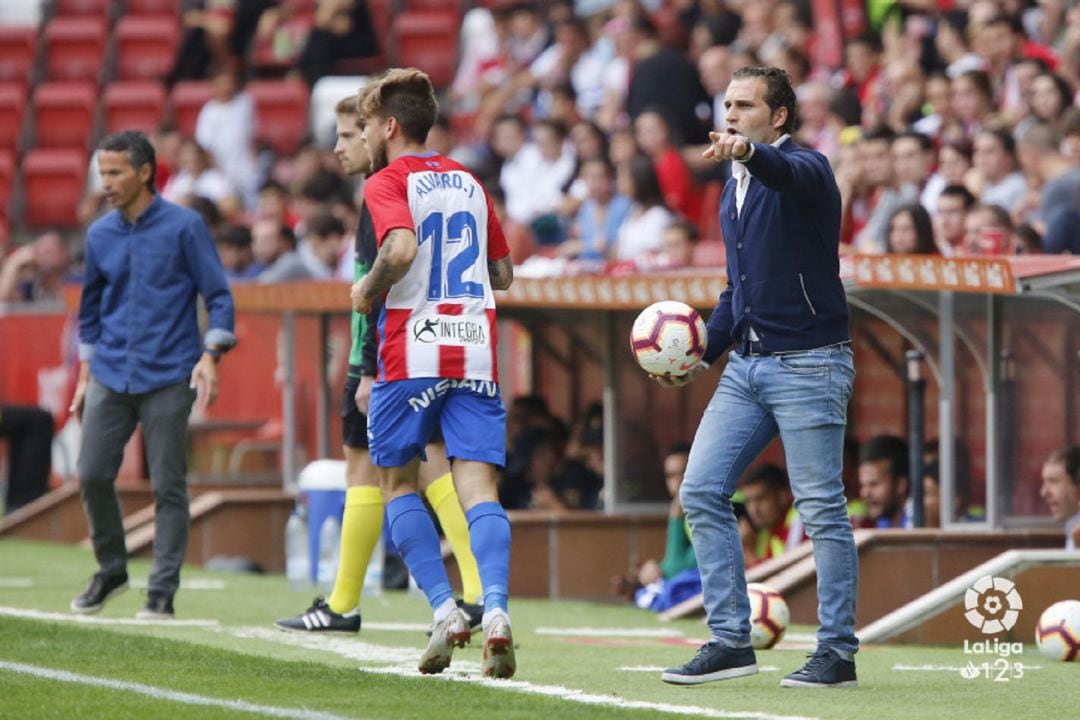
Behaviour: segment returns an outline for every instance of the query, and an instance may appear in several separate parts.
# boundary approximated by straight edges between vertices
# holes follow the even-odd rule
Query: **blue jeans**
[[[701,574],[707,620],[713,640],[730,647],[750,647],[749,607],[740,538],[731,500],[738,481],[750,464],[779,433],[782,440],[796,508],[813,543],[819,605],[818,646],[832,648],[847,660],[859,647],[854,633],[858,562],[851,524],[847,514],[841,474],[847,403],[851,395],[855,375],[850,347],[843,345],[772,356],[742,356],[732,352],[720,382],[698,426],[679,496],[691,528],[692,540]]]

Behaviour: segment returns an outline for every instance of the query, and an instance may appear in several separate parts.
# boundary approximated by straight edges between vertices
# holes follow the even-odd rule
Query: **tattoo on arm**
[[[370,270],[364,277],[364,292],[369,297],[378,297],[406,274],[411,266],[411,260],[403,264],[395,264],[394,259],[397,244],[408,242],[415,242],[415,237],[411,231],[399,228],[390,230],[379,249],[377,256]]]
[[[488,269],[492,287],[497,290],[505,290],[509,288],[513,281],[513,264],[509,255],[498,260],[489,262]]]

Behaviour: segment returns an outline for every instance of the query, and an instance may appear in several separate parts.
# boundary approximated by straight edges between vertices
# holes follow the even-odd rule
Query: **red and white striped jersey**
[[[487,263],[507,256],[510,252],[489,198],[476,178],[461,165],[435,153],[401,156],[366,181],[364,192],[380,248],[389,231],[400,227],[415,231],[418,253],[408,272],[387,291],[379,322],[378,380],[390,381],[430,377],[497,381],[495,304]]]

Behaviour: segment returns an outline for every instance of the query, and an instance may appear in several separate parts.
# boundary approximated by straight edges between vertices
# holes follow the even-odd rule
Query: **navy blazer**
[[[825,155],[787,140],[779,147],[755,142],[753,157],[745,164],[751,175],[741,215],[736,214],[736,179],[729,179],[723,191],[720,207],[720,220],[727,257],[727,285],[708,321],[708,345],[704,360],[712,363],[727,347],[742,341],[751,326],[761,342],[754,342],[753,351],[770,352],[811,349],[850,340],[847,299],[839,275],[839,247],[841,200],[834,174]]]

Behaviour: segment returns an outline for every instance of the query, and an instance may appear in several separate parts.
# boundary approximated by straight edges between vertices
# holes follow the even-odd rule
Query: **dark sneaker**
[[[516,670],[516,664],[514,644],[508,617],[503,613],[498,613],[491,620],[483,635],[483,657],[481,669],[483,677],[498,678],[509,678],[513,676]]]
[[[469,627],[469,620],[462,610],[455,608],[447,618],[433,625],[432,632],[428,645],[421,657],[418,669],[423,674],[438,674],[450,665],[454,648],[464,647],[470,640],[471,634]]]
[[[803,668],[784,677],[780,683],[781,687],[838,688],[853,688],[857,686],[855,662],[848,660],[843,660],[835,650],[827,648],[820,648],[808,658],[810,658]]]
[[[70,609],[74,612],[84,614],[91,614],[100,611],[108,599],[128,588],[128,577],[126,573],[119,575],[106,575],[99,571],[93,578],[85,591],[71,602]]]
[[[174,618],[173,597],[163,593],[153,592],[149,592],[146,605],[136,613],[136,618],[144,620],[169,620]]]
[[[327,632],[358,633],[361,627],[361,617],[359,611],[355,609],[345,614],[340,614],[333,612],[323,597],[316,597],[310,608],[300,615],[293,617],[280,619],[275,622],[275,626],[286,631],[301,632]]]
[[[752,648],[729,648],[714,642],[709,642],[701,647],[695,657],[681,667],[666,669],[660,677],[665,682],[682,685],[693,685],[750,675],[758,673],[755,654]]]

